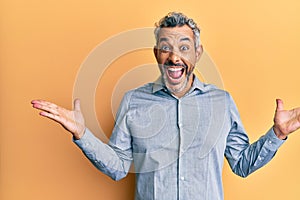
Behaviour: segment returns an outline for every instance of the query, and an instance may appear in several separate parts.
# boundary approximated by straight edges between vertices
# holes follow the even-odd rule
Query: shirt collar
[[[153,93],[154,93],[161,90],[167,90],[162,80],[162,76],[160,76],[153,84],[152,94]],[[198,76],[192,75],[194,76],[194,80],[191,88],[190,91],[194,91],[195,89],[199,89],[200,91],[204,91],[204,89],[205,91],[204,86],[205,88],[204,83],[201,82],[197,77]]]

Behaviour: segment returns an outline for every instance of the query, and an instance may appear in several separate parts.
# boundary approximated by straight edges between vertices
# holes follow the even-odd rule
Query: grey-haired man
[[[223,199],[222,173],[224,154],[234,173],[240,176],[245,177],[269,162],[288,135],[300,127],[300,109],[284,110],[282,101],[278,99],[274,120],[274,126],[255,143],[250,144],[244,129],[234,102],[227,92],[219,89],[212,85],[203,83],[192,73],[203,51],[200,41],[200,31],[195,22],[181,13],[172,12],[160,20],[155,29],[156,43],[153,51],[162,75],[156,81],[127,92],[122,101],[116,119],[116,123],[109,143],[105,144],[95,137],[85,125],[83,116],[80,110],[80,104],[78,99],[74,101],[74,110],[70,111],[49,102],[41,100],[32,100],[33,107],[42,110],[41,115],[56,121],[64,126],[74,137],[74,142],[79,146],[90,161],[101,171],[117,181],[126,176],[133,161],[136,174],[136,185],[135,200],[142,200],[175,200],[200,199],[212,200]]]

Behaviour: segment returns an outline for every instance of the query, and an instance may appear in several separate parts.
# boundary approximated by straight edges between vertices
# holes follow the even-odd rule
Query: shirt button
[[[273,141],[269,140],[269,144],[272,144],[272,142]]]
[[[183,182],[185,179],[182,175],[180,178]]]

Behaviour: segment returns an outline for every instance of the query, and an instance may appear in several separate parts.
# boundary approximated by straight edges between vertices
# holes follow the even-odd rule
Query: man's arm
[[[120,180],[126,176],[130,168],[133,159],[132,156],[132,140],[131,135],[129,129],[127,125],[127,116],[128,112],[131,93],[126,93],[123,98],[119,107],[118,111],[116,115],[116,119],[113,131],[108,144],[105,144],[93,135],[87,127],[84,136],[79,140],[74,140],[78,147],[82,149],[83,152],[92,163],[102,172],[109,176],[115,180]]]
[[[264,135],[255,142],[250,145],[249,140],[244,130],[240,131],[236,124],[231,131],[227,139],[227,144],[225,152],[225,157],[226,157],[233,172],[238,175],[242,177],[246,177],[253,172],[267,164],[275,155],[279,147],[283,144],[284,140],[280,140],[275,134],[272,128]]]
[[[87,127],[85,133],[80,140],[74,139],[74,143],[80,148],[85,155],[96,168],[113,179],[114,180],[119,180],[125,177],[127,174],[131,165],[132,159],[132,153],[131,146],[128,145],[128,148],[124,148],[121,146],[112,145],[111,141],[107,144],[103,143],[101,140],[94,136],[90,130]],[[127,138],[121,137],[122,133],[119,134],[123,141],[129,141],[125,143],[130,144],[131,138]]]
[[[298,129],[299,127],[299,118],[300,112],[298,108],[288,111],[283,110],[282,100],[277,100],[277,106],[275,115],[274,120],[274,125],[267,133],[254,143],[250,144],[247,134],[246,134],[241,121],[240,122],[240,117],[236,107],[231,97],[230,98],[230,110],[229,108],[231,119],[231,129],[228,135],[227,140],[227,144],[225,152],[225,155],[234,173],[243,177],[247,176],[251,173],[255,171],[269,162],[273,157],[276,153],[277,149],[282,145],[288,134]]]
[[[69,132],[73,135],[73,140],[77,146],[81,149],[88,159],[101,171],[115,180],[118,180],[126,176],[130,167],[132,159],[131,146],[131,138],[129,134],[125,134],[126,138],[122,136],[121,140],[128,141],[126,144],[129,144],[126,149],[120,146],[112,145],[111,142],[109,144],[105,144],[99,139],[95,137],[85,125],[84,118],[80,108],[80,102],[77,98],[74,102],[74,110],[68,110],[48,101],[40,100],[34,100],[31,102],[36,109],[41,110],[40,115],[48,118],[59,123]],[[119,113],[117,118],[124,119],[124,115],[126,114],[126,107],[127,101],[123,100],[123,106],[119,106],[123,108]],[[119,131],[119,126],[116,126],[114,130],[115,134],[120,136],[124,135],[120,129]]]

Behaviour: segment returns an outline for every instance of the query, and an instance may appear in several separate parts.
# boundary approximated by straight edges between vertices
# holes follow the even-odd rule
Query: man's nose
[[[180,62],[180,56],[178,55],[179,54],[173,51],[171,53],[170,51],[169,58],[170,62],[171,61],[175,64],[179,62]]]

